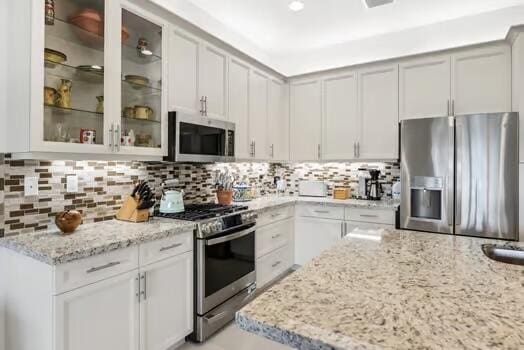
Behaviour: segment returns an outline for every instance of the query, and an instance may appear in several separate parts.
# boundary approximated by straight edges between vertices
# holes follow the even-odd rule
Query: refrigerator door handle
[[[461,123],[457,120],[455,129],[456,135],[456,150],[455,173],[456,178],[455,187],[455,227],[461,226],[462,204],[462,161],[463,141],[463,137],[462,133],[463,131]]]

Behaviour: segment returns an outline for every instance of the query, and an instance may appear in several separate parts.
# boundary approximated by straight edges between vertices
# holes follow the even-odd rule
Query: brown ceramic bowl
[[[78,227],[82,223],[82,218],[81,214],[77,211],[71,210],[73,211],[68,211],[60,212],[56,215],[55,219],[55,223],[59,229],[64,235],[68,235],[73,233]]]
[[[73,16],[69,18],[69,21],[76,26],[86,31],[94,34],[101,37],[104,37],[104,20],[101,14],[96,10],[87,8],[82,10]],[[125,43],[129,39],[130,35],[129,31],[126,26],[122,26],[122,31],[121,35],[122,39],[122,43]],[[86,40],[89,38],[84,38],[82,39]],[[80,35],[82,33],[76,33]]]

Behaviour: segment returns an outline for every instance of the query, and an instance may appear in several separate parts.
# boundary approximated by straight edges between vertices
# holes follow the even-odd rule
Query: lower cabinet
[[[297,217],[295,225],[295,263],[299,265],[303,265],[320,254],[325,250],[336,244],[343,236],[343,220],[338,220],[326,219],[310,217]]]
[[[130,272],[79,288],[54,297],[55,312],[55,350],[138,350],[139,330],[139,306],[136,294],[138,271]]]
[[[140,277],[142,284],[142,292],[140,304],[140,350],[165,350],[182,339],[187,335],[192,332],[193,322],[193,255],[190,251],[183,254],[149,265],[141,269]]]

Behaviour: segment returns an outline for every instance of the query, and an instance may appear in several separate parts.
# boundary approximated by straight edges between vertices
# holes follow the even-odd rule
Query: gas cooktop
[[[195,221],[204,220],[212,218],[219,217],[231,214],[238,212],[247,210],[249,208],[246,206],[234,205],[223,205],[211,203],[207,203],[203,204],[194,204],[185,206],[185,211],[180,213],[165,214],[158,211],[155,214],[155,216],[160,217],[167,218],[190,221]]]

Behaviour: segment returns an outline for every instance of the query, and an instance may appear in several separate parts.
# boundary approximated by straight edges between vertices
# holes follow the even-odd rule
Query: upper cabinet
[[[268,109],[268,129],[269,159],[277,161],[284,161],[289,160],[289,106],[288,108],[289,92],[288,85],[281,81],[276,79],[271,79],[269,82]]]
[[[323,82],[323,127],[322,125],[323,137],[322,158],[326,160],[340,160],[353,159],[357,157],[357,145],[360,135],[360,122],[358,106],[358,81],[356,72],[350,72],[348,73],[326,78]]]
[[[511,50],[509,45],[505,44],[501,45],[493,45],[488,47],[477,49],[464,51],[453,55],[451,60],[452,80],[451,91],[453,102],[452,113],[456,115],[479,113],[502,112],[506,112],[511,111]]]
[[[357,157],[363,159],[398,159],[399,155],[398,108],[398,66],[394,64],[391,65],[379,66],[363,70],[359,74],[359,114],[361,126],[361,132],[360,139],[357,144]]]
[[[257,160],[265,160],[269,158],[268,135],[268,94],[269,78],[261,72],[252,69],[250,76],[250,90],[249,103],[249,134],[251,157]]]
[[[451,102],[450,96],[451,80],[451,65],[449,56],[436,56],[423,59],[412,60],[400,63],[399,68],[399,113],[400,119],[406,119],[423,118],[447,116],[450,114]]]
[[[322,105],[321,80],[311,80],[291,83],[290,88],[290,158],[295,161],[309,161],[321,159],[321,125]]]
[[[231,58],[229,65],[229,120],[235,123],[235,143],[236,157],[240,159],[247,159],[251,157],[251,151],[249,137],[249,106],[250,68],[248,64],[235,58]]]
[[[469,49],[446,55],[437,55],[424,58],[400,62],[399,68],[399,103],[400,120],[409,119],[480,113],[501,112],[511,111],[511,50],[508,44],[496,44],[474,49]]]
[[[167,121],[166,94],[161,83],[167,80],[167,70],[162,56],[167,42],[164,37],[167,23],[126,1],[92,0],[88,2],[78,0],[32,1],[24,0],[12,5],[9,10],[13,17],[29,18],[31,22],[13,21],[12,26],[21,36],[16,40],[21,44],[14,51],[7,78],[17,82],[9,93],[8,114],[18,116],[8,120],[7,127],[11,130],[8,141],[8,151],[14,153],[12,157],[48,157],[54,154],[98,154],[116,156],[122,155],[140,159],[160,159],[167,149],[161,125]]]
[[[228,115],[228,57],[225,52],[190,34],[178,28],[173,28],[170,46],[171,59],[170,64],[170,81],[169,102],[170,110],[184,113],[195,114],[217,119],[227,119]]]

